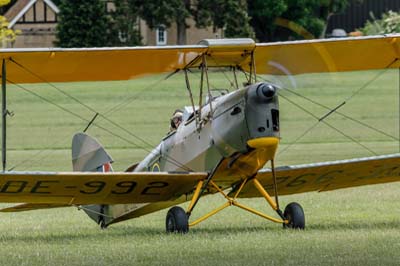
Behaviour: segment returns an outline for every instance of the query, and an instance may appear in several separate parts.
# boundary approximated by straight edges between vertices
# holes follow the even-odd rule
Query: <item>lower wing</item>
[[[347,160],[292,166],[279,167],[275,169],[279,195],[286,195],[314,191],[321,192],[344,188],[383,183],[400,181],[400,154],[387,155]],[[274,194],[272,171],[269,169],[259,171],[256,177],[269,193]],[[238,197],[256,197],[261,196],[255,187],[248,183],[243,189]]]
[[[0,173],[0,202],[9,203],[26,203],[63,205],[111,204],[132,203],[143,203],[167,201],[173,200],[183,195],[192,191],[198,181],[207,177],[207,173],[188,173],[148,172],[123,173],[113,172],[108,173],[96,172],[10,172]],[[43,207],[47,205],[39,205],[36,207]],[[29,206],[34,208],[34,204]]]
[[[64,207],[68,207],[71,205],[63,204],[50,204],[32,203],[26,203],[22,204],[16,205],[9,207],[7,207],[0,209],[0,212],[18,212],[43,209],[57,208]]]

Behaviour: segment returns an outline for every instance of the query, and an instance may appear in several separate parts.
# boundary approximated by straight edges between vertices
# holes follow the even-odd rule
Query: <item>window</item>
[[[156,44],[159,45],[166,45],[167,43],[167,32],[165,26],[159,26],[156,30]]]

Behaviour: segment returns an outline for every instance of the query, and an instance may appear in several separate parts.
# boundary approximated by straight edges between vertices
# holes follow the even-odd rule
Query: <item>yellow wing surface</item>
[[[4,208],[0,209],[0,212],[19,212],[35,210],[44,209],[57,208],[66,207],[70,207],[70,205],[68,204],[54,204],[44,203],[46,204],[40,203],[22,203],[24,204],[20,204],[9,207]]]
[[[379,36],[359,38],[333,39],[303,41],[262,44],[258,44],[255,50],[256,58],[256,67],[257,73],[284,75],[291,75],[307,73],[328,72],[335,72],[376,69],[391,68],[399,68],[400,64],[399,60],[400,56],[400,35]]]
[[[88,81],[126,80],[135,78],[142,75],[174,71],[183,67],[188,64],[206,49],[199,47],[188,46],[186,47],[160,47],[118,48],[97,48],[75,49],[48,48],[46,49],[6,49],[0,50],[0,58],[6,60],[7,76],[8,81],[14,83],[32,83],[55,82]]]
[[[130,173],[120,172],[106,173],[84,172],[37,172],[33,173],[25,172],[0,173],[0,202],[13,203],[18,203],[22,202],[29,203],[51,204],[64,205],[103,204],[138,203],[146,203],[173,200],[186,193],[191,192],[198,181],[207,177],[207,173],[188,173],[146,172]]]
[[[250,39],[203,40],[199,45],[186,46],[108,48],[93,48],[71,49],[54,48],[40,49],[0,49],[0,58],[5,60],[7,68],[7,81],[15,83],[31,83],[54,82],[84,81],[128,80],[142,75],[176,71],[189,66],[196,67],[202,63],[202,54],[206,57],[208,67],[237,66],[249,72],[252,52],[254,53],[256,71],[260,74],[268,74],[291,75],[305,73],[362,70],[388,68],[398,68],[400,55],[400,35],[381,36],[343,39],[320,40],[256,44]]]
[[[276,168],[276,172],[279,195],[284,195],[315,191],[319,192],[358,186],[391,182],[400,181],[400,154],[389,155],[347,160],[293,166],[281,167]],[[269,193],[274,194],[273,189],[273,178],[270,170],[261,170],[256,176]],[[241,193],[239,197],[256,197],[260,196],[259,192],[251,184],[247,184]]]

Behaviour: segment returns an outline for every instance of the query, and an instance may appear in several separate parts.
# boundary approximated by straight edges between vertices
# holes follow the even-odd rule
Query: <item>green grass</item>
[[[283,230],[280,225],[274,224],[235,208],[230,208],[193,228],[188,235],[166,235],[164,231],[166,210],[115,225],[102,231],[81,211],[70,208],[0,215],[0,265],[235,265],[397,265],[400,260],[400,200],[400,183],[394,183],[320,193],[311,193],[281,197],[281,206],[293,201],[301,203],[306,213],[306,231]],[[176,108],[189,104],[182,74],[159,83],[160,76],[125,82],[85,83],[68,83],[55,85],[102,114],[131,98],[124,107],[106,116],[128,130],[131,134],[114,126],[100,117],[96,120],[97,124],[112,131],[112,135],[93,125],[88,132],[99,139],[115,159],[114,170],[121,170],[144,157],[148,153],[137,145],[150,149],[158,143],[168,130],[168,119]],[[15,112],[15,116],[9,119],[8,148],[8,166],[20,170],[38,170],[67,171],[71,169],[70,148],[72,134],[86,127],[87,121],[81,120],[14,86],[8,86],[9,109]],[[296,91],[317,102],[333,108],[347,99],[341,112],[398,138],[399,130],[398,74],[395,70],[386,72],[351,99],[348,98],[379,72],[373,71],[339,74],[302,75],[295,77]],[[288,89],[280,92],[282,143],[277,160],[280,165],[305,163],[368,156],[373,154],[331,128],[321,123],[285,151],[288,146],[318,121],[289,102],[294,101],[320,118],[328,111],[292,94]],[[386,154],[399,152],[399,142],[334,114],[325,120],[377,154]],[[88,120],[93,117],[93,113],[45,84],[22,85]],[[193,213],[194,218],[224,202],[218,194],[203,199]],[[263,199],[247,199],[242,202],[271,214]],[[229,85],[220,74],[212,73],[212,86],[221,88]],[[290,88],[294,86],[284,76],[274,80]],[[147,144],[143,145],[132,134],[143,138]],[[129,140],[125,142],[114,134]]]

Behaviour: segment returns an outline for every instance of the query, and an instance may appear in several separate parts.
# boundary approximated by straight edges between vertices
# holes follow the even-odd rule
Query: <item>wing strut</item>
[[[190,85],[189,79],[188,77],[187,70],[185,67],[184,71],[185,75],[185,79],[186,85],[189,95],[191,102],[193,113],[196,114],[195,106],[194,104],[194,100],[192,92]],[[195,115],[196,127],[200,121],[199,122],[197,116]]]
[[[256,71],[255,60],[254,51],[252,51],[251,54],[250,72],[250,73],[248,81],[248,85],[253,84],[252,81],[254,78],[254,83],[257,83],[257,78]]]
[[[189,206],[186,212],[187,217],[190,217],[192,211],[198,202],[200,198],[208,187],[210,182],[214,175],[217,170],[222,162],[222,160],[221,160],[208,176],[204,183],[203,179],[199,181],[195,189],[195,191]]]
[[[6,105],[6,80],[7,82],[6,75],[6,62],[4,58],[2,61],[2,111],[2,162],[3,172],[5,172],[6,168],[6,118],[8,114],[7,108]]]

